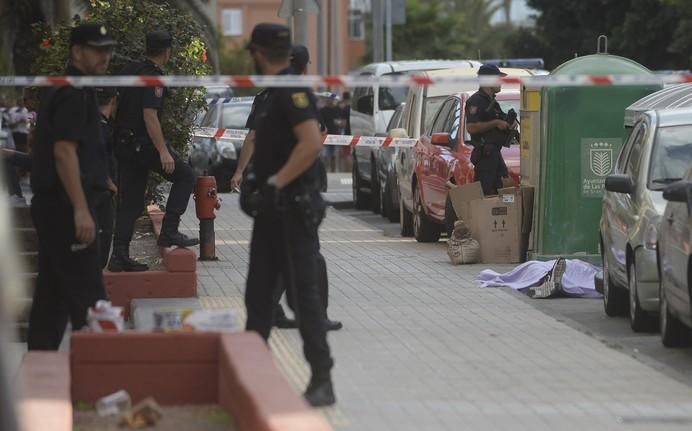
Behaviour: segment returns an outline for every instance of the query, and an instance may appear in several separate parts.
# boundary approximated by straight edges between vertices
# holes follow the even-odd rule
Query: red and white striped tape
[[[416,85],[451,84],[470,84],[488,86],[499,84],[522,85],[533,87],[652,85],[692,83],[692,73],[673,74],[621,75],[591,75],[553,76],[549,75],[527,76],[508,76],[504,77],[490,76],[455,76],[399,75],[368,76],[350,75],[328,76],[309,75],[227,76],[223,75],[205,76],[0,76],[0,86],[55,86],[120,87],[135,86],[198,87],[218,85],[226,85],[234,87],[320,87],[327,86],[350,87],[366,87],[375,84],[390,87],[408,87]]]
[[[414,147],[418,140],[409,138],[378,137],[364,136],[335,135],[328,135],[324,138],[323,145],[347,146],[392,147]],[[228,140],[239,141],[243,140],[247,134],[246,130],[231,129],[197,128],[193,133],[193,137],[204,138],[212,138],[218,140]]]

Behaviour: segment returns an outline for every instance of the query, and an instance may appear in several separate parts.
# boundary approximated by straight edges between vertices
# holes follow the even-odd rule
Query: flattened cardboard
[[[470,207],[470,202],[479,199],[483,199],[483,194],[480,182],[476,182],[472,183],[453,187],[449,190],[449,196],[458,219],[464,220],[467,225],[471,228],[471,221],[472,215]]]

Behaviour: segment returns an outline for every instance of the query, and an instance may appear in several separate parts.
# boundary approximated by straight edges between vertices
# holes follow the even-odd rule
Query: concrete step
[[[10,212],[11,218],[12,226],[21,227],[33,227],[31,214],[29,205],[26,207],[12,207]]]
[[[23,269],[32,273],[38,272],[38,251],[26,251],[24,252],[20,252],[19,255],[23,263]]]
[[[38,250],[38,239],[36,231],[33,227],[14,227],[13,230],[19,250],[23,252],[29,252]]]

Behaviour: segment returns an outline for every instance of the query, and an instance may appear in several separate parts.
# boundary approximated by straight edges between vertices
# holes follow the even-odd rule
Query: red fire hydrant
[[[217,195],[216,181],[214,176],[199,176],[197,179],[194,195],[196,211],[197,216],[200,221],[200,255],[199,260],[206,261],[218,260],[215,254],[215,235],[214,228],[215,210],[220,208],[220,200]]]

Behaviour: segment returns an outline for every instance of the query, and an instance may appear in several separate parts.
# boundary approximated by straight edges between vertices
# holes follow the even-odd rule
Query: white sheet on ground
[[[553,267],[555,260],[550,261],[529,261],[518,266],[510,272],[503,274],[490,270],[485,270],[480,273],[476,281],[483,287],[509,287],[516,290],[526,289],[537,284]],[[562,290],[565,295],[575,297],[600,297],[599,293],[595,291],[594,275],[599,271],[598,267],[577,259],[566,260],[566,270],[562,279]]]

